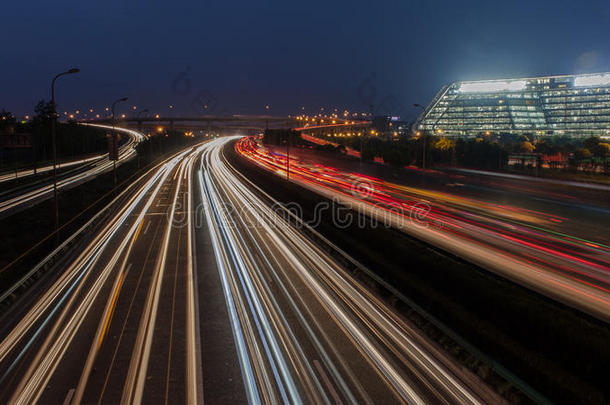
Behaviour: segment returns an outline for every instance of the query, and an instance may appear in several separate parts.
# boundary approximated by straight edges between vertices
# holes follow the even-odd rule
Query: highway
[[[569,196],[565,197],[556,185],[533,184],[528,186],[506,180],[484,180],[439,174],[431,182],[429,173],[416,173],[411,182],[398,182],[393,171],[387,171],[393,176],[385,178],[371,176],[371,165],[345,162],[297,150],[291,151],[290,166],[290,180],[328,198],[333,199],[422,240],[553,298],[585,311],[603,320],[610,320],[610,249],[603,214],[600,221],[600,212],[610,213],[604,195],[596,194],[596,205],[587,205],[587,190],[578,190],[581,199]],[[285,148],[265,148],[251,138],[245,138],[237,145],[237,150],[256,164],[280,176],[287,177],[287,162]]]
[[[53,165],[48,165],[37,168],[35,173],[33,169],[27,169],[10,172],[6,172],[6,174],[0,174],[0,183],[16,179],[20,179],[36,174],[45,173],[51,172],[53,169]],[[82,165],[102,159],[105,154],[101,154],[95,156],[83,159],[79,159],[68,161],[62,162],[58,162],[57,169],[68,168]]]
[[[356,281],[333,259],[326,253],[325,246],[317,246],[295,228],[287,224],[272,207],[280,207],[277,203],[229,165],[221,152],[227,140],[216,140],[204,151],[199,183],[204,195],[204,209],[225,294],[249,403],[475,403],[501,401],[497,397],[474,382],[473,376],[462,371],[443,354]]]
[[[4,191],[0,194],[0,217],[7,216],[20,210],[28,208],[53,196],[53,184],[52,179],[48,178],[44,182],[27,185]],[[59,174],[57,185],[58,190],[74,187],[99,175],[109,171],[113,168],[113,162],[108,159],[108,154],[102,156],[65,163],[61,167],[77,166],[66,173]],[[144,139],[143,135],[133,130],[122,128],[114,128],[119,132],[128,135],[128,140],[119,147],[119,158],[117,166],[136,156],[135,146]],[[94,124],[82,124],[108,129],[113,127]],[[38,169],[44,171],[52,170],[52,166]]]
[[[12,325],[0,344],[0,402],[20,404],[43,403],[150,403],[151,396],[158,402],[195,402],[197,397],[197,383],[194,288],[192,274],[192,235],[191,216],[184,217],[190,222],[175,224],[177,218],[184,215],[188,202],[192,161],[188,158],[189,148],[151,170],[122,194],[123,201],[112,218],[62,271],[56,280],[30,301],[27,310],[22,310],[20,319]]]
[[[223,156],[223,148],[236,138],[220,138],[179,152],[153,168],[120,193],[111,209],[112,215],[58,270],[58,276],[33,291],[0,320],[0,402],[16,404],[49,403],[203,403],[206,398],[214,398],[215,388],[203,378],[225,366],[208,361],[204,331],[213,326],[201,321],[215,289],[219,290],[227,312],[224,321],[232,336],[221,350],[235,353],[240,378],[224,381],[233,392],[243,391],[247,403],[503,403],[478,378],[458,365],[359,283],[326,252],[334,247],[315,245],[296,227],[288,224],[277,212],[277,203],[231,167]],[[198,280],[213,279],[219,280],[211,289],[200,289]],[[209,250],[200,242],[204,236],[212,242]]]

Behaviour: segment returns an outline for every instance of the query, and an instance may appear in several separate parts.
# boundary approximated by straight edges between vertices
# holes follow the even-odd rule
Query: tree
[[[610,163],[609,159],[610,155],[610,143],[604,142],[600,142],[598,145],[600,155],[599,155],[602,159],[603,169],[605,173],[608,173],[610,168]]]
[[[590,150],[586,148],[577,148],[574,154],[575,159],[579,161],[580,161],[592,158],[592,154]]]
[[[600,157],[606,158],[610,156],[610,143],[602,142],[601,141],[598,145],[599,150],[600,154]]]
[[[545,139],[542,139],[535,143],[535,152],[544,155],[552,155],[556,153],[556,149],[554,145]]]
[[[49,125],[53,116],[53,110],[52,103],[44,100],[40,100],[37,104],[34,110],[35,114],[33,118],[34,125],[41,125],[45,126]]]
[[[14,125],[16,121],[14,116],[11,112],[7,111],[3,108],[0,112],[0,129],[4,129],[11,125]]]
[[[455,146],[455,141],[450,140],[446,138],[440,138],[434,143],[433,148],[440,151],[444,152],[451,151]]]
[[[50,136],[50,129],[53,112],[52,103],[41,99],[34,108],[35,113],[32,119],[31,124],[36,160],[40,159],[44,160],[50,157],[47,152],[51,149]]]
[[[498,169],[504,167],[507,160],[508,154],[497,142],[491,142],[479,137],[478,139],[457,139],[455,150],[458,164],[468,167],[482,168],[487,169]]]
[[[535,149],[535,146],[529,141],[522,141],[520,145],[520,151],[526,153],[533,153]]]
[[[599,137],[593,136],[586,139],[582,142],[582,147],[587,149],[594,155],[598,155],[598,146],[600,142],[601,144],[601,140]]]
[[[430,162],[449,164],[455,164],[454,159],[454,154],[456,143],[454,140],[449,139],[442,137],[444,138],[439,138],[433,141],[430,157]]]

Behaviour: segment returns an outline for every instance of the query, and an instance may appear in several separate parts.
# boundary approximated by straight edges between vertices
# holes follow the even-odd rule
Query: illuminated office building
[[[597,135],[606,137],[610,136],[610,72],[601,74],[569,75],[503,80],[469,81],[457,82],[443,88],[425,110],[415,123],[415,130],[449,136],[476,136],[482,134],[514,134],[586,136]]]

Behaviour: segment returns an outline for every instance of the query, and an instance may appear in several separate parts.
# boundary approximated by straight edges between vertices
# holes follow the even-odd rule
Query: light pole
[[[289,163],[290,157],[290,133],[289,131],[287,136],[286,143],[286,147],[287,157],[286,164],[287,176],[287,180],[291,179],[290,178],[290,161]]]
[[[364,143],[366,134],[366,130],[362,132],[364,133],[360,139],[360,161],[362,162],[364,161],[363,157],[364,153]],[[375,108],[374,104],[370,104],[369,107],[369,112],[371,123],[371,128],[374,129],[373,122],[375,120],[373,120]]]
[[[115,105],[120,102],[124,102],[128,100],[127,96],[122,98],[118,99],[113,102],[111,107],[112,119],[112,129],[113,147],[119,148],[118,147],[118,140],[115,131]],[[113,159],[113,171],[114,187],[116,188],[117,181],[116,170],[116,160],[119,158],[116,155],[116,159]]]
[[[143,109],[136,113],[136,118],[138,118],[137,124],[138,126],[137,128],[140,133],[142,132],[142,120],[139,120],[142,114],[150,112],[149,111],[149,109]],[[138,170],[140,167],[141,158],[141,154],[139,151],[137,155],[138,159]]]
[[[364,136],[366,135],[366,131],[363,131],[363,135],[360,138],[360,162],[362,162],[364,161],[363,156]]]
[[[422,169],[425,169],[426,159],[426,154],[427,138],[425,132],[423,134],[423,143],[422,162]],[[412,105],[417,108],[421,108],[422,110],[422,115],[426,108],[422,105],[416,103]]]
[[[54,221],[56,236],[56,240],[58,240],[59,217],[58,206],[57,183],[57,173],[56,168],[57,164],[56,129],[56,123],[57,117],[55,101],[55,83],[58,78],[65,75],[72,74],[80,72],[80,69],[76,68],[72,68],[67,71],[57,74],[53,79],[51,85],[51,107],[52,111],[51,124],[52,146],[53,162],[53,184],[54,206]]]

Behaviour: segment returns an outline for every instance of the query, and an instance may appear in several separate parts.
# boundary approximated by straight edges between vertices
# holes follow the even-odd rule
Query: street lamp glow
[[[72,68],[64,72],[58,74],[52,79],[51,86],[51,102],[52,112],[51,127],[52,143],[53,165],[53,185],[54,207],[54,221],[56,236],[56,242],[58,242],[59,216],[57,186],[57,168],[56,125],[57,117],[55,97],[55,83],[58,78],[65,75],[81,72],[78,68]]]

